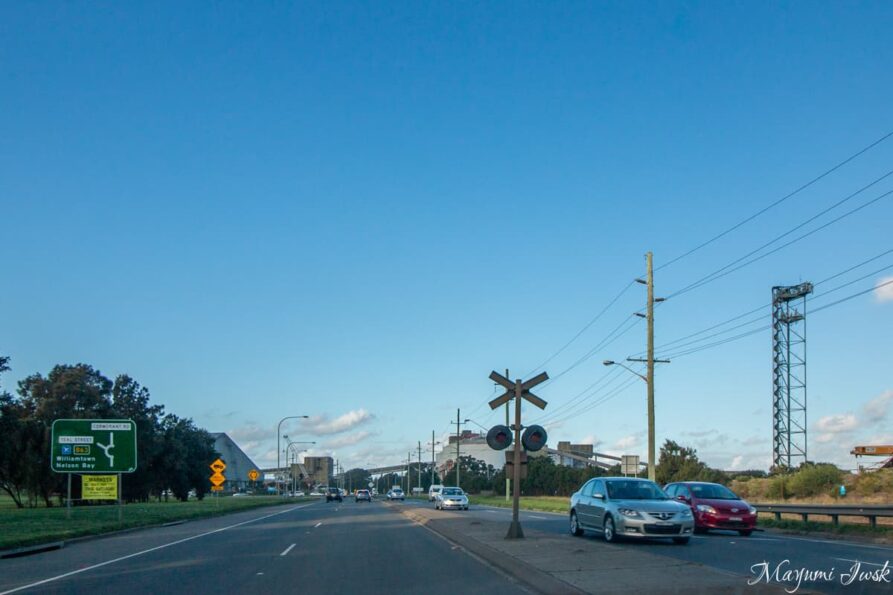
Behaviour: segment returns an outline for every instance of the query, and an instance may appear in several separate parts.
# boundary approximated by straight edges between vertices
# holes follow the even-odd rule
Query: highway
[[[462,592],[531,593],[524,585],[463,548],[401,514],[402,510],[432,508],[423,501],[356,503],[349,499],[342,503],[309,502],[258,509],[221,517],[73,542],[62,549],[19,558],[0,560],[0,595],[11,593],[199,593],[220,590],[230,593],[300,592],[333,594],[350,592],[451,594]],[[609,550],[628,552],[631,560],[637,551],[698,564],[741,578],[744,587],[753,565],[765,562],[772,567],[789,559],[789,568],[836,569],[839,574],[859,561],[865,571],[880,568],[893,557],[893,548],[854,541],[816,539],[762,532],[746,538],[729,533],[694,536],[690,544],[681,546],[663,540],[606,544],[597,534],[576,538],[568,534],[565,514],[521,511],[524,529],[558,536],[561,543],[579,544],[566,550],[596,556]],[[797,592],[858,593],[890,592],[891,584],[856,584],[844,587],[837,581],[805,585]],[[440,513],[448,518],[509,522],[511,510],[472,505],[471,510]],[[611,576],[599,577],[596,584],[611,585]]]
[[[20,558],[0,560],[0,593],[157,593],[265,593],[288,592],[313,593],[400,593],[453,594],[471,584],[476,592],[527,593],[518,583],[382,503],[356,503],[347,499],[343,504],[319,502],[262,509],[169,527],[150,529],[73,543],[62,549]]]
[[[522,527],[554,534],[565,535],[587,545],[597,552],[598,548],[626,548],[693,562],[745,577],[752,577],[751,565],[767,562],[771,571],[786,560],[791,563],[782,567],[791,569],[806,568],[813,570],[834,568],[837,574],[848,571],[857,561],[861,563],[861,570],[866,571],[882,568],[888,560],[893,564],[893,547],[848,540],[835,540],[759,532],[747,537],[741,537],[733,532],[714,532],[704,535],[695,535],[688,545],[675,545],[669,540],[624,541],[617,544],[606,544],[600,535],[588,532],[582,537],[572,537],[568,530],[568,520],[565,514],[525,511],[521,511]],[[891,584],[874,585],[862,584],[841,585],[839,581],[809,585],[810,590],[832,593],[890,592],[893,588]],[[448,513],[455,515],[469,515],[488,520],[504,520],[507,525],[511,518],[511,509],[472,505],[468,511],[457,511]],[[407,501],[406,506],[429,507],[434,505],[418,501]]]

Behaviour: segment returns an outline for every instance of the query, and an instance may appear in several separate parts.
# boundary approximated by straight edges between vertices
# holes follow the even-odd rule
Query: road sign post
[[[214,472],[210,477],[211,487],[211,491],[215,492],[215,496],[219,496],[219,492],[223,490],[223,485],[227,479],[222,472],[226,469],[226,465],[222,459],[218,458],[208,466]],[[214,498],[218,507],[219,505],[219,499]]]
[[[505,539],[516,539],[524,537],[519,518],[521,467],[522,463],[521,450],[521,431],[523,427],[521,423],[521,402],[523,398],[543,410],[547,405],[546,401],[533,394],[530,389],[548,379],[548,374],[544,372],[524,382],[517,378],[514,382],[492,370],[489,378],[506,389],[505,393],[489,402],[491,410],[507,403],[513,398],[515,402],[515,422],[511,429],[515,431],[513,465],[513,490],[512,521]]]
[[[137,468],[136,423],[128,419],[56,419],[51,426],[51,471],[68,474],[66,516],[70,519],[71,511],[71,476],[75,473],[106,474],[117,474],[118,518],[121,522],[123,515],[122,474],[135,472]]]

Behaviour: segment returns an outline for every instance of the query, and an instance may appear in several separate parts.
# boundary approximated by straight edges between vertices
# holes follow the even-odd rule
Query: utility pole
[[[665,298],[654,298],[653,269],[653,253],[649,251],[646,255],[646,280],[636,279],[637,283],[647,285],[647,303],[645,316],[647,324],[647,352],[646,359],[634,358],[627,358],[627,361],[646,363],[647,369],[645,378],[647,385],[648,445],[648,476],[651,481],[656,481],[656,454],[655,431],[654,386],[654,363],[669,363],[669,360],[654,360],[654,302],[663,302]]]
[[[435,485],[435,463],[436,465],[435,456],[435,431],[432,429],[431,453],[432,453],[431,479],[431,485]]]
[[[505,486],[505,499],[507,503],[511,498],[511,480],[508,473],[506,473]],[[506,402],[505,405],[506,427],[510,426],[510,415],[509,402]],[[505,377],[510,379],[509,369],[505,369]]]
[[[422,477],[421,447],[421,443],[422,442],[418,441],[418,482],[419,494],[422,490],[422,485],[421,481]]]
[[[456,438],[456,459],[455,463],[456,471],[456,487],[460,487],[460,472],[459,468],[460,456],[460,446],[461,430],[461,426],[463,422],[460,421],[460,409],[457,409],[457,417],[455,422],[449,422],[451,423],[455,423],[457,427]]]

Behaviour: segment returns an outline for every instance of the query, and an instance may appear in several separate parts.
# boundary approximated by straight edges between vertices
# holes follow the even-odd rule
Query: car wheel
[[[604,538],[606,542],[611,543],[616,542],[617,539],[615,525],[614,521],[612,517],[608,516],[604,522],[603,530]]]
[[[580,528],[575,510],[570,513],[570,533],[575,536],[581,536],[584,532],[582,528]]]
[[[738,532],[740,536],[747,537],[751,535],[752,534],[752,530],[739,530]]]
[[[673,537],[673,542],[678,545],[684,545],[689,543],[690,539],[690,537]]]
[[[468,510],[468,506],[465,506],[464,509],[466,511]]]
[[[694,526],[694,533],[697,534],[703,534],[707,533],[707,529],[703,527]]]

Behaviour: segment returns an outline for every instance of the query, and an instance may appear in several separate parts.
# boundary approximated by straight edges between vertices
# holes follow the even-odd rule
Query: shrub
[[[785,488],[785,496],[808,497],[832,493],[841,484],[844,473],[833,464],[819,463],[815,464],[803,465],[797,472],[793,474]]]

